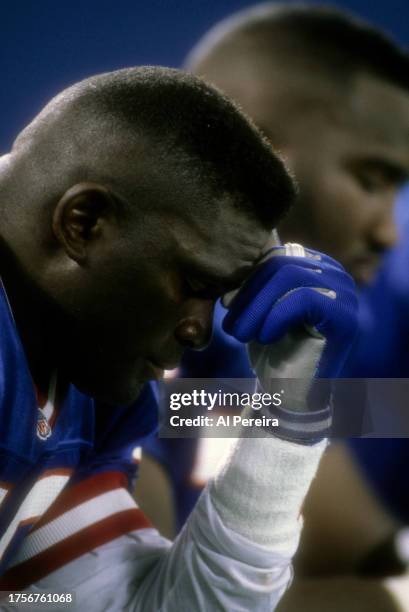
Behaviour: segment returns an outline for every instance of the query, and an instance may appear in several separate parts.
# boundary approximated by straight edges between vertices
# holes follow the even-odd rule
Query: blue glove
[[[297,245],[290,244],[271,248],[267,254],[268,258],[245,284],[229,304],[229,311],[223,322],[224,330],[242,342],[248,343],[250,361],[263,390],[269,390],[273,381],[291,379],[285,410],[275,411],[294,433],[285,433],[284,437],[301,441],[319,439],[328,429],[328,405],[311,408],[311,381],[318,378],[334,378],[340,373],[356,334],[358,317],[358,304],[353,280],[336,261],[325,255]],[[299,415],[295,419],[308,421],[307,429],[321,432],[315,438],[294,424],[293,411]]]
[[[287,254],[293,245],[286,245],[271,248],[270,257],[245,284],[234,299],[223,322],[224,330],[242,342],[255,341],[263,345],[275,343],[291,330],[302,329],[313,337],[321,336],[323,340],[321,356],[315,366],[314,376],[320,378],[332,378],[338,375],[345,361],[357,330],[357,314],[358,306],[354,282],[339,263],[328,256],[308,249],[304,250],[306,256],[294,256]],[[294,371],[295,377],[300,373]]]

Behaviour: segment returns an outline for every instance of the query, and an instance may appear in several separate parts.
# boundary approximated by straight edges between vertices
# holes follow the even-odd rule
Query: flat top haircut
[[[325,88],[339,94],[348,87],[355,76],[361,73],[370,74],[405,90],[409,90],[409,55],[388,37],[365,22],[334,7],[306,4],[265,3],[240,12],[221,22],[206,34],[188,56],[186,66],[197,74],[207,76],[216,82],[226,83],[226,91],[234,96],[240,86],[237,82],[238,73],[242,81],[246,81],[246,72],[250,78],[267,81],[266,73],[274,80],[274,86],[280,87],[277,76],[287,83],[291,82],[289,93],[293,94],[298,86],[300,95],[309,93],[318,103],[324,99],[323,92]],[[248,83],[243,83],[242,88],[248,87]]]
[[[234,195],[234,203],[268,222],[276,222],[292,200],[294,188],[281,160],[272,153],[271,146],[254,126],[228,98],[196,77],[177,70],[158,67],[137,67],[94,76],[72,86],[54,98],[17,138],[12,151],[15,169],[21,168],[18,182],[21,195],[22,180],[26,185],[24,202],[52,200],[72,184],[82,181],[102,182],[130,200],[134,197],[135,186],[148,193],[154,172],[160,175],[177,167],[181,180],[190,177],[217,194],[227,192]]]

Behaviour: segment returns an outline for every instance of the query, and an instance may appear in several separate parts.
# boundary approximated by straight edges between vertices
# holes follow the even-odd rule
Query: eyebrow
[[[256,263],[252,264],[245,264],[233,273],[228,276],[224,275],[218,270],[211,269],[210,267],[204,267],[202,262],[194,262],[187,266],[186,267],[186,271],[211,289],[216,294],[222,295],[222,294],[239,287],[242,283],[246,281],[254,270]]]

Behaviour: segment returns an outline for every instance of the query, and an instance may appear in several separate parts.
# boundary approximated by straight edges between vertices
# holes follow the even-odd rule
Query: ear
[[[52,229],[57,240],[64,249],[70,258],[81,264],[86,261],[89,248],[96,240],[101,238],[108,228],[108,224],[116,223],[117,212],[115,200],[107,189],[99,184],[91,183],[80,183],[68,189],[61,198],[55,208],[52,219]]]

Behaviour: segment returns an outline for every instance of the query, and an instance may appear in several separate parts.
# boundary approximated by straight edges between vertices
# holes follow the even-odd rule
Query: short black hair
[[[104,148],[109,148],[110,140],[119,139],[125,148],[138,141],[148,143],[146,149],[149,155],[151,145],[155,146],[155,163],[160,164],[170,159],[180,159],[183,173],[190,173],[215,192],[232,194],[237,205],[271,225],[276,223],[286,211],[294,198],[294,184],[282,161],[273,151],[270,144],[233,102],[216,89],[195,76],[178,70],[159,67],[135,67],[95,76],[74,85],[57,96],[17,138],[14,148],[17,152],[42,142],[44,146],[36,147],[36,157],[45,156],[47,173],[57,158],[59,163],[74,163],[77,167],[76,179],[95,180],[95,160]],[[103,164],[105,173],[110,164],[106,156]]]
[[[311,58],[325,70],[327,76],[340,80],[362,71],[378,77],[402,88],[409,89],[409,53],[387,35],[363,20],[333,6],[317,4],[268,2],[243,10],[221,22],[203,38],[193,50],[187,60],[188,68],[200,64],[201,59],[212,54],[228,52],[229,44],[232,48],[236,40],[252,40],[254,52],[263,50],[269,53],[283,54],[287,60],[290,55],[295,59]]]

